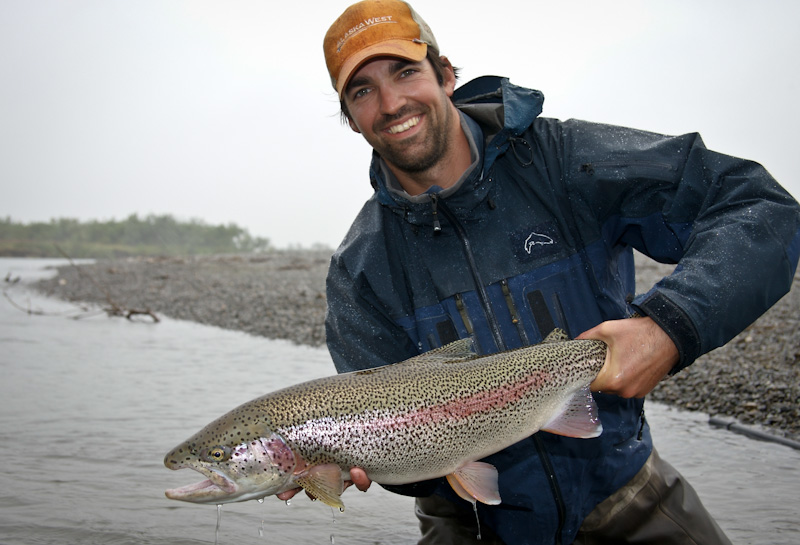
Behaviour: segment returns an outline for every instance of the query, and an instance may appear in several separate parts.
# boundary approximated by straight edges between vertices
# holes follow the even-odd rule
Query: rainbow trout
[[[606,344],[593,340],[570,340],[558,330],[536,345],[484,356],[474,354],[470,339],[463,339],[396,364],[309,381],[262,396],[238,407],[214,421],[167,454],[163,463],[170,469],[192,468],[208,478],[198,483],[165,491],[168,498],[190,502],[218,504],[256,499],[300,487],[330,506],[345,508],[340,497],[351,467],[362,467],[373,481],[391,486],[446,476],[453,489],[466,501],[500,504],[496,468],[479,460],[542,430],[573,437],[592,438],[602,433],[597,408],[588,387],[605,362]]]

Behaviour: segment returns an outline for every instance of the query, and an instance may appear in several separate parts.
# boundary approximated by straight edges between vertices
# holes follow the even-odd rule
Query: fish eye
[[[207,451],[203,457],[204,461],[213,462],[222,462],[226,461],[230,458],[231,454],[231,449],[228,447],[219,445],[211,448]]]

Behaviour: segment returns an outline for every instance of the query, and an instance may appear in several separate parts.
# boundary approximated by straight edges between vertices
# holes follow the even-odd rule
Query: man
[[[800,213],[797,204],[760,165],[708,151],[697,134],[672,137],[579,121],[564,122],[540,117],[543,95],[495,77],[479,78],[456,90],[456,71],[440,52],[430,28],[408,4],[395,0],[368,0],[349,7],[331,27],[323,41],[327,66],[347,123],[375,149],[369,176],[376,193],[364,206],[331,262],[328,279],[327,343],[339,372],[390,364],[469,335],[483,354],[537,342],[557,326],[579,337],[601,339],[609,345],[607,362],[593,384],[605,432],[594,440],[571,439],[541,432],[487,459],[499,469],[500,506],[477,506],[484,543],[729,543],[688,484],[654,452],[641,400],[660,380],[734,337],[789,290],[800,250]],[[471,505],[457,498],[442,481],[387,488],[416,497],[424,543],[468,543],[476,540],[477,529]],[[634,296],[632,247],[662,262],[678,263],[676,271],[643,295]],[[356,468],[351,477],[362,490],[370,483]]]

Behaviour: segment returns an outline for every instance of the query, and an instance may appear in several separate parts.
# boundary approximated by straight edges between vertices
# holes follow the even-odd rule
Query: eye
[[[361,88],[357,90],[352,94],[352,100],[356,100],[365,96],[370,92],[370,88]]]
[[[231,454],[231,450],[229,447],[218,445],[220,446],[215,446],[208,450],[203,457],[204,461],[211,462],[222,462],[226,461],[230,458]]]

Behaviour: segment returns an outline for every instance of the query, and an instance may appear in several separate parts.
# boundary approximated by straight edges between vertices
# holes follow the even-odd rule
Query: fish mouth
[[[218,504],[230,501],[234,501],[237,496],[238,488],[237,484],[232,480],[226,476],[212,470],[202,471],[196,468],[196,471],[205,474],[208,478],[199,482],[181,487],[167,490],[165,492],[166,497],[170,499],[195,503],[214,503]]]

